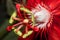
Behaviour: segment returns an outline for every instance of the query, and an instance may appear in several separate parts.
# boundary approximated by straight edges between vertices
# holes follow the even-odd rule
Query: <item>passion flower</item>
[[[60,15],[60,10],[59,12],[60,8],[60,5],[59,7],[60,0],[56,1],[58,0],[51,1],[53,0],[27,0],[27,4],[24,6],[19,5],[21,4],[16,4],[16,8],[17,14],[18,17],[13,17],[13,20],[15,20],[19,22],[17,23],[14,25],[12,25],[12,29],[13,28],[15,33],[20,36],[18,39],[19,40],[60,40],[60,22],[59,24],[60,20],[59,22],[60,18],[59,19]],[[25,28],[22,33],[20,30],[22,27],[26,27]],[[17,28],[14,27],[17,26]],[[55,3],[56,3],[56,4],[55,5]],[[21,21],[19,21],[19,20],[20,20]],[[22,37],[22,38],[21,39],[21,37]]]

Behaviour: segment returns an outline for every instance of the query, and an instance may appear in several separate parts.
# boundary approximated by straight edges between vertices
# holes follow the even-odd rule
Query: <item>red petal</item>
[[[32,29],[37,32],[39,31],[39,28],[35,27]]]

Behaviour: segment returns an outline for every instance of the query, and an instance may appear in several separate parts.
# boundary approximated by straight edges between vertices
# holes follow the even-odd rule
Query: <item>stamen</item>
[[[22,22],[18,22],[20,23],[17,23],[11,26],[13,26],[14,27],[19,25],[23,23]]]
[[[23,26],[24,25],[20,25],[16,30],[17,33]]]
[[[22,20],[20,18],[13,17],[11,18],[18,21]]]

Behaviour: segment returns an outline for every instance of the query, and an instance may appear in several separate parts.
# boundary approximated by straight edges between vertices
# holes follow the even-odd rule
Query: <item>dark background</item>
[[[17,36],[18,37],[13,31],[10,32],[6,31],[6,28],[9,24],[8,19],[9,21],[10,15],[13,11],[12,9],[10,6],[7,6],[7,0],[0,0],[0,40],[17,40]],[[10,10],[12,10],[12,12],[11,12],[7,9],[8,8],[6,7],[11,8]],[[8,4],[9,4],[9,3],[8,2]]]

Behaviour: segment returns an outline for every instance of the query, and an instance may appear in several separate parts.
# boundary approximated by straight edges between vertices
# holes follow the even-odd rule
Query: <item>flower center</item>
[[[38,28],[45,28],[50,19],[51,15],[51,13],[45,8],[38,4],[35,8],[32,9],[32,13],[34,14],[36,25]]]

